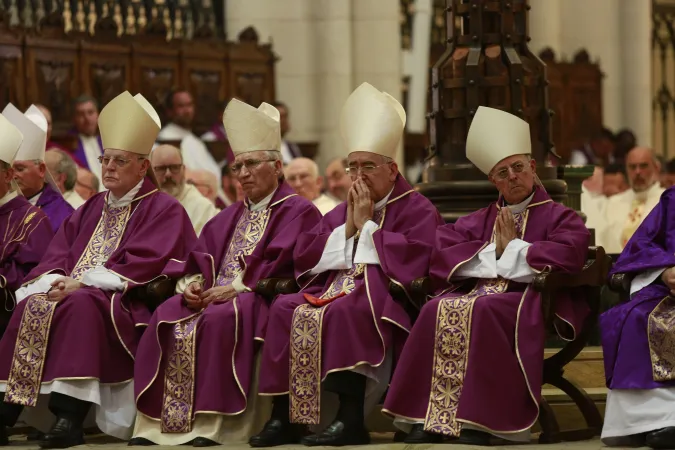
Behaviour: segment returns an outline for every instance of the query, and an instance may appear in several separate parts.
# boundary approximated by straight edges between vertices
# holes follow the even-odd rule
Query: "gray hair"
[[[90,103],[90,102],[93,104],[97,111],[99,110],[99,105],[97,99],[89,95],[84,94],[79,96],[73,101],[73,107],[75,107],[81,104]]]
[[[65,174],[66,176],[64,183],[65,190],[68,191],[72,190],[75,186],[77,179],[77,166],[72,158],[68,154],[63,151],[58,149],[51,150],[49,151],[57,152],[61,157],[56,168],[57,174]]]
[[[319,177],[319,168],[316,162],[309,158],[303,157],[294,158],[288,165],[287,168],[294,164],[303,163],[307,163],[308,165],[311,176],[315,179]]]

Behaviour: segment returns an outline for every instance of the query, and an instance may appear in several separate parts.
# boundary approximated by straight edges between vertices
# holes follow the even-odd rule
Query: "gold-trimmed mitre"
[[[10,165],[14,162],[15,157],[24,139],[22,134],[17,127],[12,124],[5,116],[0,114],[0,160]]]
[[[40,110],[32,104],[25,114],[10,103],[3,110],[2,115],[23,134],[23,139],[13,160],[24,161],[44,160],[46,146],[47,124],[46,119]]]
[[[237,99],[232,99],[228,104],[223,113],[223,124],[234,155],[255,151],[280,151],[281,146],[280,113],[275,107],[267,103],[263,102],[257,109]]]
[[[145,156],[149,155],[161,128],[161,124],[158,114],[146,99],[140,93],[133,97],[127,90],[110,101],[100,112],[98,122],[103,148],[121,150]]]
[[[466,157],[480,170],[487,175],[501,161],[511,156],[531,153],[531,144],[529,124],[525,121],[507,112],[492,108],[480,106],[473,119],[468,134],[466,144]]]
[[[399,102],[390,95],[377,89],[368,83],[362,83],[347,99],[342,109],[340,122],[341,132],[347,150],[347,154],[358,151],[370,152],[394,159],[396,155],[398,145],[402,136],[406,121],[406,112]]]

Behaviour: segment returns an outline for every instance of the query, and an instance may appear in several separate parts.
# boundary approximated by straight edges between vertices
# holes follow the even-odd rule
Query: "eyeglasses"
[[[100,163],[107,166],[113,161],[117,167],[123,167],[127,165],[132,160],[119,157],[99,156],[98,159]],[[146,158],[138,157],[137,160],[143,160]]]
[[[368,175],[373,173],[377,168],[390,164],[390,162],[387,162],[379,165],[369,164],[365,164],[361,166],[351,166],[346,169],[346,173],[353,178],[357,178],[359,171],[363,174]]]
[[[242,168],[245,167],[249,172],[257,167],[264,162],[272,162],[276,160],[268,159],[261,160],[257,159],[250,159],[245,161],[242,163],[236,163],[231,166],[231,172],[236,175],[239,174]]]
[[[155,166],[153,168],[154,172],[158,174],[162,174],[167,170],[168,170],[173,174],[178,174],[182,168],[184,166],[181,164],[173,164],[169,165],[165,165]]]
[[[503,168],[494,173],[492,177],[502,180],[508,178],[510,170],[515,174],[522,173],[527,165],[521,162],[516,162],[509,167]]]

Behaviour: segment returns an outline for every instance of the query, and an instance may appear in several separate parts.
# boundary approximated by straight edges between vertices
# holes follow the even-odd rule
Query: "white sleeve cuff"
[[[470,260],[462,265],[453,275],[452,279],[465,279],[469,278],[490,279],[498,278],[497,277],[496,244],[490,243]]]
[[[355,255],[354,256],[354,264],[368,264],[381,265],[373,239],[373,233],[379,229],[378,225],[369,219],[362,228]]]
[[[506,279],[522,283],[531,283],[538,272],[531,268],[528,264],[526,259],[528,249],[532,244],[519,239],[513,239],[506,247],[501,257],[497,262],[497,274]]]
[[[29,296],[35,294],[43,294],[48,292],[51,288],[51,283],[58,279],[63,277],[63,275],[57,274],[47,274],[43,275],[33,282],[28,285],[24,286],[20,288],[15,292],[16,302],[18,303]]]
[[[102,290],[113,291],[123,291],[125,286],[121,278],[102,266],[98,266],[88,270],[84,273],[81,281],[84,285],[98,288]]]
[[[244,285],[242,279],[243,281],[244,272],[242,272],[232,281],[231,285],[237,292],[238,293],[249,292],[251,291],[248,287]]]
[[[203,275],[199,274],[193,274],[191,275],[187,275],[179,279],[176,285],[175,294],[183,294],[188,285],[194,282],[198,282],[202,284],[204,283],[204,279]]]
[[[655,269],[649,271],[643,272],[635,276],[632,280],[630,286],[630,296],[636,293],[645,287],[649,286],[651,284],[659,278],[666,269]]]
[[[341,270],[351,268],[354,238],[353,235],[348,241],[346,238],[346,225],[344,224],[333,230],[327,241],[323,252],[319,262],[309,273],[315,275],[331,270]]]

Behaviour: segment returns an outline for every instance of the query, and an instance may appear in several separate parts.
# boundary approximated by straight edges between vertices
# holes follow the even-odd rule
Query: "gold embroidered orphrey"
[[[461,426],[456,417],[468,362],[471,332],[472,312],[475,300],[483,296],[504,293],[508,287],[509,281],[500,277],[496,279],[479,280],[474,288],[466,295],[441,299],[438,303],[436,326],[432,380],[427,412],[424,425],[425,431],[448,436],[458,436],[461,430]],[[530,210],[525,209],[522,213],[514,213],[517,237],[522,239]],[[495,230],[493,229],[491,241],[495,241]]]
[[[58,302],[49,301],[46,294],[35,294],[27,299],[20,325],[7,383],[5,402],[36,407],[42,379],[43,371],[52,319]],[[85,272],[99,265],[103,265],[118,247],[130,216],[131,205],[120,208],[112,208],[104,207],[103,213],[91,238],[70,276],[80,282]]]
[[[652,369],[653,381],[660,382],[670,381],[675,379],[675,337],[672,331],[675,324],[675,300],[671,295],[662,300],[650,314],[648,318],[648,339]]]
[[[290,342],[290,419],[292,423],[314,425],[319,424],[320,419],[321,359],[321,333],[323,316],[330,303],[320,307],[315,307],[308,303],[297,307],[293,313]],[[337,274],[327,290],[321,297],[322,299],[333,298],[342,293],[346,295],[351,293],[356,287],[356,280],[362,278],[365,270],[365,264],[353,264],[349,270],[340,270]],[[386,207],[374,212],[373,221],[381,227],[384,221]],[[353,243],[356,250],[358,242],[358,235]]]
[[[161,419],[161,432],[166,433],[186,433],[191,431],[194,393],[195,355],[196,327],[200,314],[174,325],[173,331],[174,343],[169,357],[164,381],[163,404]],[[270,216],[270,207],[257,211],[246,211],[241,217],[237,224],[234,234],[220,268],[215,284],[219,286],[224,286],[229,284],[241,274],[242,270],[239,259],[252,253],[264,235]]]

